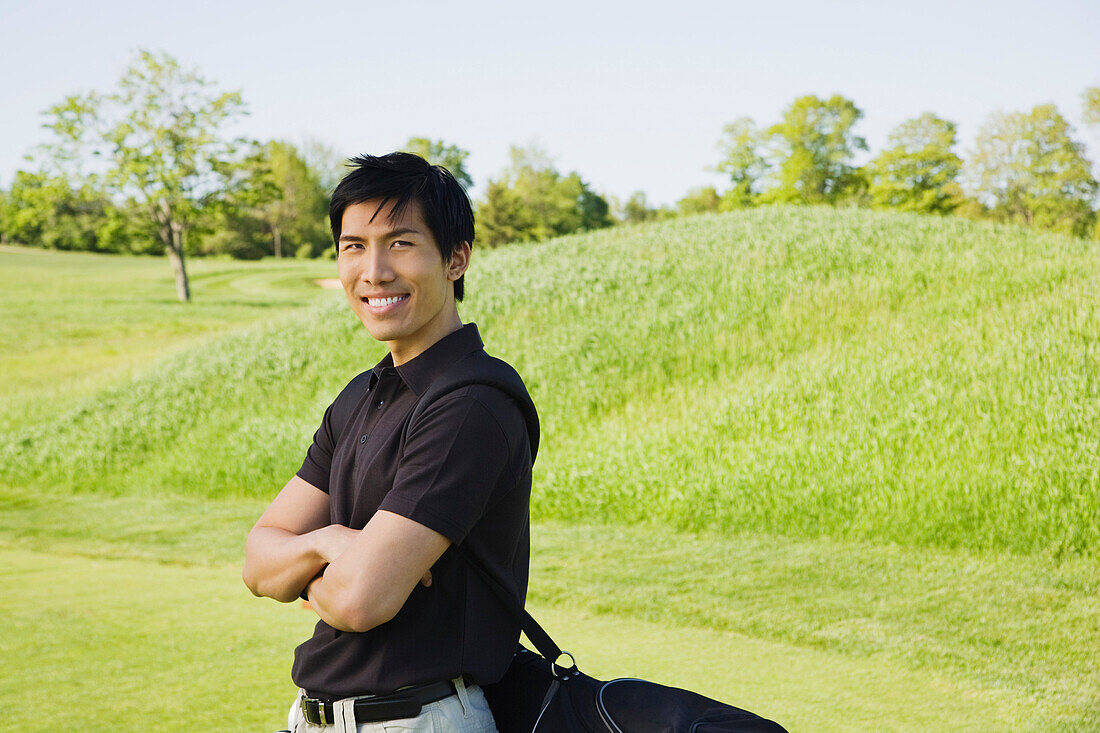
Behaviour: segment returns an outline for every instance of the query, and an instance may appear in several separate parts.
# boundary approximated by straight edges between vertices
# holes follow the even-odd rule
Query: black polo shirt
[[[467,324],[396,369],[390,356],[350,382],[327,411],[297,476],[330,494],[330,521],[360,530],[379,508],[404,516],[445,535],[454,544],[464,543],[519,600],[525,598],[529,559],[529,506],[532,457],[523,413],[510,396],[492,386],[473,384],[438,398],[413,424],[407,424],[419,396],[456,361],[483,347],[475,324]],[[338,698],[371,693],[387,693],[404,686],[446,680],[465,674],[481,685],[497,681],[510,664],[520,629],[485,582],[450,547],[432,568],[433,586],[418,585],[393,620],[364,633],[342,632],[319,620],[312,638],[296,648],[292,676],[296,684],[314,696]],[[342,435],[332,419],[352,400],[355,404]]]

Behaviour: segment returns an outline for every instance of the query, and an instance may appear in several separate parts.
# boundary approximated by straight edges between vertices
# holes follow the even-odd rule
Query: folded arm
[[[291,479],[250,531],[246,544],[246,557],[242,578],[255,595],[287,602],[297,599],[308,586],[308,597],[316,613],[332,627],[346,631],[366,631],[389,620],[400,610],[419,581],[431,585],[430,569],[451,543],[445,536],[412,520],[387,511],[378,511],[362,531],[329,524],[329,496],[297,476]]]
[[[363,632],[389,621],[400,611],[419,581],[431,585],[430,569],[451,543],[445,536],[401,515],[381,510],[374,515],[361,532],[348,543],[346,548],[320,575],[308,583],[308,597],[311,604],[324,621],[335,628],[347,631]]]
[[[245,583],[255,595],[269,597],[284,602],[296,600],[313,577],[340,554],[358,532],[349,528],[329,523],[329,495],[295,475],[286,485],[250,531],[246,543],[246,556],[242,576]]]

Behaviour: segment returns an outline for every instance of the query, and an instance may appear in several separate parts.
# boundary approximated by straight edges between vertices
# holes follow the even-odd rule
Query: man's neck
[[[459,330],[463,327],[456,308],[453,313],[453,317],[446,320],[443,327],[438,329],[434,338],[420,340],[412,345],[406,342],[400,343],[392,341],[387,344],[395,367],[411,361],[429,349],[445,337]]]

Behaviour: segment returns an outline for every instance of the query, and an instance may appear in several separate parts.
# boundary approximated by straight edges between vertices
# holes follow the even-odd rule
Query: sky
[[[908,1],[714,2],[699,0],[613,2],[561,0],[552,3],[462,2],[181,2],[110,0],[76,3],[0,0],[0,186],[7,187],[35,146],[47,140],[42,112],[71,94],[111,90],[139,48],[166,52],[225,90],[240,90],[250,112],[237,131],[260,140],[319,141],[343,155],[389,152],[413,136],[441,139],[467,150],[475,195],[508,164],[509,146],[536,144],[548,153],[561,173],[576,171],[598,192],[624,200],[640,189],[652,204],[670,204],[695,187],[723,184],[714,171],[723,126],[746,115],[763,127],[776,122],[795,97],[845,95],[865,113],[856,128],[875,153],[896,125],[929,110],[957,124],[963,156],[989,115],[1053,102],[1072,124],[1094,162],[1100,162],[1100,133],[1081,124],[1081,95],[1087,86],[1100,86],[1100,3],[1093,0]]]

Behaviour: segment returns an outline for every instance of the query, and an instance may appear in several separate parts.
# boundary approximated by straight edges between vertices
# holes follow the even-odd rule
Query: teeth
[[[372,306],[385,306],[402,300],[407,296],[401,295],[403,296],[396,296],[384,298],[368,298],[368,304]]]

